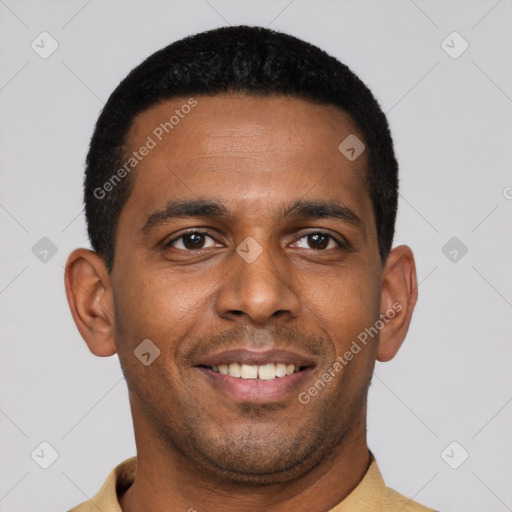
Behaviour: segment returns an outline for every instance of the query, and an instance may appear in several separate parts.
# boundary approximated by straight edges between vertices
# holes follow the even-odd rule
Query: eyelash
[[[164,244],[164,248],[172,248],[172,244],[181,239],[187,236],[192,235],[204,235],[209,237],[213,240],[218,243],[214,236],[208,231],[198,230],[192,230],[186,232]],[[351,246],[349,246],[348,242],[343,242],[339,240],[329,233],[321,230],[317,230],[306,233],[297,240],[301,240],[311,235],[319,234],[327,237],[334,241],[338,246],[339,249],[343,249],[347,250]],[[190,252],[199,252],[204,249],[199,249],[195,250],[191,249],[178,249],[179,251]],[[325,252],[333,249],[310,249],[318,252]]]

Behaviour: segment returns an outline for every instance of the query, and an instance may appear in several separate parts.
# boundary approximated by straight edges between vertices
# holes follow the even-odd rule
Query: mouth
[[[263,352],[256,352],[248,350],[234,350],[210,356],[195,366],[205,378],[212,389],[238,402],[266,403],[286,400],[290,398],[301,390],[306,389],[306,381],[316,366],[313,360],[307,356],[279,350],[274,350]]]
[[[272,362],[261,365],[252,365],[237,363],[224,364],[208,366],[202,366],[205,368],[224,375],[228,375],[232,377],[246,380],[251,379],[260,381],[264,381],[282,378],[305,369],[308,366],[295,366],[295,364],[277,363]]]

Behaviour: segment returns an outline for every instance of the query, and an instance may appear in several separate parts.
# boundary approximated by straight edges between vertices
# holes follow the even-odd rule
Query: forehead
[[[194,156],[227,150],[230,156],[243,156],[235,152],[249,153],[263,149],[279,149],[285,141],[287,147],[302,146],[302,151],[320,156],[330,154],[338,155],[339,138],[353,133],[363,140],[352,118],[338,107],[313,103],[304,99],[281,96],[256,96],[241,94],[223,94],[214,96],[183,97],[161,102],[140,113],[135,117],[128,135],[129,144],[135,147],[149,136],[160,146],[169,146],[180,151],[180,156]],[[191,140],[201,139],[201,145],[190,145]],[[359,163],[363,166],[364,156]]]
[[[362,136],[350,116],[334,106],[319,105],[305,100],[280,96],[264,97],[228,94],[224,95],[175,98],[153,106],[135,117],[128,138],[129,152],[151,147],[138,162],[130,177],[134,181],[132,192],[124,209],[135,208],[148,214],[172,199],[214,196],[224,198],[233,205],[262,207],[269,209],[281,206],[284,195],[296,198],[341,199],[345,202],[359,203],[351,206],[361,208],[370,201],[366,185],[366,155],[364,151],[354,162],[348,159],[339,151],[339,146],[347,137],[355,135],[362,140]]]

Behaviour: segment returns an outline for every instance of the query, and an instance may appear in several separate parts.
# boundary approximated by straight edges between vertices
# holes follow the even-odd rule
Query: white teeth
[[[258,366],[258,377],[263,380],[270,380],[275,378],[276,376],[275,365],[272,363],[269,364]]]
[[[240,375],[242,379],[256,379],[258,376],[258,366],[253,366],[242,364],[241,367],[241,375]]]
[[[231,363],[229,366],[229,375],[235,377],[241,377],[241,366],[237,363]]]
[[[282,377],[286,376],[286,365],[281,363],[279,363],[275,365],[275,373],[276,377]]]
[[[300,371],[300,367],[293,365],[295,364],[274,363],[270,363],[263,365],[250,365],[235,363],[228,364],[221,364],[217,366],[212,366],[211,369],[224,375],[228,375],[237,378],[248,379],[271,380],[275,378],[280,378],[294,373]]]

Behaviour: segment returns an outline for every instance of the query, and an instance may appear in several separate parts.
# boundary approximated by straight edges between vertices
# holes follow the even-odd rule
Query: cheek
[[[337,287],[324,298],[324,318],[328,333],[333,343],[333,354],[329,354],[330,360],[326,363],[327,372],[334,375],[331,390],[331,400],[335,403],[346,404],[342,407],[349,407],[347,401],[351,403],[350,407],[358,408],[368,387],[376,357],[377,344],[378,336],[365,338],[366,329],[373,326],[379,315],[379,296],[378,291],[370,279],[347,278],[338,283]]]
[[[139,397],[146,396],[142,401],[158,403],[165,396],[169,402],[168,390],[179,384],[180,377],[175,358],[175,351],[180,341],[191,331],[191,325],[197,324],[200,313],[198,302],[204,297],[204,289],[202,296],[195,288],[191,287],[187,279],[179,279],[174,276],[167,276],[160,271],[158,277],[138,272],[136,277],[125,280],[115,293],[116,327],[116,342],[120,362],[127,381],[133,392]],[[149,352],[150,356],[146,360],[149,364],[145,365],[142,354]],[[148,380],[155,384],[147,390]]]
[[[208,291],[214,287],[214,283],[206,283],[204,279],[196,279],[168,272],[154,270],[150,272],[132,272],[133,277],[122,282],[115,292],[116,326],[116,340],[119,356],[127,365],[131,365],[134,355],[134,351],[144,340],[149,339],[160,351],[156,366],[163,365],[167,368],[167,372],[174,373],[176,369],[176,352],[181,345],[181,341],[204,319],[210,294]]]
[[[194,310],[194,305],[201,299],[201,295],[183,279],[179,279],[174,276],[167,276],[162,271],[157,275],[139,274],[139,279],[123,283],[121,290],[116,295],[116,302],[119,310],[123,312],[126,320],[145,335],[160,332],[164,328],[171,329],[174,321],[186,316],[190,312]]]
[[[362,329],[374,323],[379,314],[380,296],[379,277],[361,265],[361,268],[355,268],[340,271],[336,278],[325,281],[320,285],[312,283],[309,301],[317,314],[321,315],[323,322],[330,325],[333,330],[339,334],[352,335],[357,334]]]

